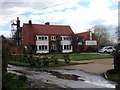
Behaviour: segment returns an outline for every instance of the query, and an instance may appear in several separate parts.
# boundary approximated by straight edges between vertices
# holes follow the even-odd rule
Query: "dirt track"
[[[113,62],[113,58],[110,58],[106,59],[96,59],[90,60],[76,61],[74,62],[82,63],[78,65],[66,66],[59,67],[59,68],[64,69],[69,69],[82,70],[86,72],[97,74],[101,74],[105,72],[107,71],[105,70],[113,69],[114,67]]]

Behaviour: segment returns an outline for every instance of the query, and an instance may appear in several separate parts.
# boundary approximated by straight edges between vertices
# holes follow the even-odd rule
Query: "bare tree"
[[[91,28],[94,30],[94,33],[99,42],[99,45],[102,46],[103,46],[111,44],[111,42],[109,38],[109,34],[108,30],[105,26],[101,25],[96,25]]]

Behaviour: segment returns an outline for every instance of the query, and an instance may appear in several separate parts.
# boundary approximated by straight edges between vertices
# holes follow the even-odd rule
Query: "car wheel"
[[[104,51],[104,53],[107,53],[107,51]]]

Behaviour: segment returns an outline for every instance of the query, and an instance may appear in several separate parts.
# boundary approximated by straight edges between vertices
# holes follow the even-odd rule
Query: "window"
[[[47,50],[48,49],[47,45],[40,45],[39,48],[39,50]]]
[[[41,38],[43,37],[39,37],[39,40],[43,39]]]
[[[42,48],[43,47],[39,46],[39,50],[42,50]]]
[[[62,41],[62,36],[61,39]]]
[[[42,37],[42,40],[44,40],[44,37]]]
[[[52,40],[56,40],[56,36],[52,36],[51,39]]]
[[[71,50],[71,45],[64,45],[64,50]]]
[[[44,50],[47,50],[47,45],[45,45]]]
[[[43,37],[45,38],[46,41],[47,39],[47,37]]]
[[[65,37],[61,37],[61,40],[70,40],[72,39],[68,36],[63,36]]]
[[[56,50],[56,45],[52,45],[51,48],[52,50]]]
[[[63,45],[61,45],[61,51],[63,49]]]
[[[38,39],[41,40],[47,40],[47,36],[39,36]]]
[[[112,47],[108,47],[107,49],[114,49]]]

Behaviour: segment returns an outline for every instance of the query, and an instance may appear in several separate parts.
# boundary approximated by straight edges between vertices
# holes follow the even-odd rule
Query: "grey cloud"
[[[104,25],[102,24],[106,21],[102,19],[98,19],[93,21],[92,20],[91,25]]]
[[[10,16],[17,14],[21,14],[27,11],[24,10],[30,11],[31,10],[32,10],[34,14],[36,10],[36,12],[42,11],[48,8],[52,8],[51,7],[56,5],[60,3],[59,2],[55,2],[54,0],[54,2],[49,0],[43,0],[45,1],[41,1],[35,2],[37,1],[31,2],[19,2],[15,1],[17,2],[2,1],[1,6],[2,7],[0,7],[2,11],[2,15],[5,16],[9,15]],[[13,8],[17,8],[19,10],[12,10]]]

